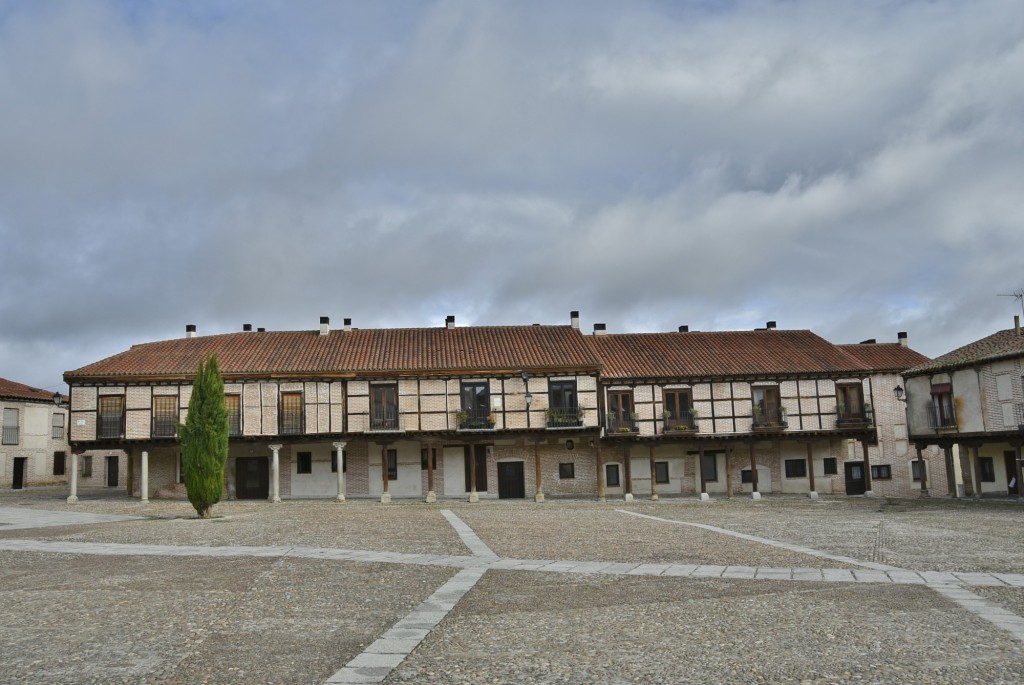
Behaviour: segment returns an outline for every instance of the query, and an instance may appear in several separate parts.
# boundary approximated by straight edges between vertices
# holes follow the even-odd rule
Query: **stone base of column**
[[[67,497],[66,502],[69,504],[75,504],[79,502],[78,497],[74,495],[71,495]]]
[[[386,492],[381,495],[380,499],[380,503],[385,504],[391,503],[392,499],[391,494]]]
[[[336,497],[336,501],[340,502],[344,502],[346,498],[345,498],[344,494],[340,494]]]
[[[606,497],[602,496],[600,497],[598,497],[597,500],[599,502],[607,502]]]
[[[808,495],[810,499],[814,499],[814,500],[818,499],[818,493],[815,491],[809,491]]]
[[[761,493],[757,492],[752,492],[752,499],[755,500],[761,500]]]
[[[426,503],[436,503],[437,497],[435,491],[428,491],[425,500]]]
[[[632,493],[626,493],[624,496],[624,501],[629,502],[630,502],[634,501],[634,497]]]
[[[143,503],[148,503],[149,499],[148,496],[143,495],[142,497],[141,495],[140,501]]]
[[[867,497],[872,498],[870,497],[875,497],[875,493],[871,490],[867,490],[864,494],[866,498]]]
[[[653,493],[651,496],[650,500],[653,501],[658,501],[659,499],[659,497],[657,493]]]
[[[929,491],[926,489],[921,489],[920,492],[920,497],[925,498],[929,498],[930,496]]]
[[[279,503],[282,501],[280,497],[281,496],[274,496],[271,501],[273,503]]]
[[[700,500],[703,501],[710,501],[710,496],[708,493],[704,492],[705,493],[700,493]]]
[[[468,502],[473,503],[478,503],[479,501],[479,494],[475,492],[473,492],[469,494]]]
[[[535,496],[535,502],[539,503],[543,503],[545,500],[545,496],[543,492],[538,492]]]

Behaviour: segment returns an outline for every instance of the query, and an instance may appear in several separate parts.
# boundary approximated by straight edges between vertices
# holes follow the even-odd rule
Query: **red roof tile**
[[[349,331],[333,331],[322,337],[318,331],[248,332],[177,339],[136,345],[122,353],[66,373],[66,381],[131,377],[177,377],[193,375],[201,359],[216,353],[223,374],[244,376],[275,374],[298,376],[327,374],[424,373],[576,369],[597,370],[599,363],[578,330],[565,326],[511,326],[501,327],[422,328],[416,329],[356,329]]]
[[[910,368],[928,362],[928,357],[898,343],[862,343],[860,344],[842,344],[836,346],[854,356],[874,371],[885,371],[902,372]]]
[[[36,388],[2,378],[0,378],[0,398],[4,398],[52,402],[55,393],[52,391]]]
[[[968,344],[913,368],[906,375],[922,375],[939,371],[955,369],[1009,358],[1024,357],[1024,335],[1017,335],[1015,329],[1006,329]]]
[[[869,370],[867,366],[835,345],[807,330],[765,330],[756,331],[619,334],[586,336],[587,342],[603,362],[604,377],[618,379],[649,378],[698,378],[836,374],[848,372],[854,374]]]

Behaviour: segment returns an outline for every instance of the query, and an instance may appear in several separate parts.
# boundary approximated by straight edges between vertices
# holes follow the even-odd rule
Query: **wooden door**
[[[517,462],[500,462],[497,464],[498,470],[498,494],[500,499],[509,498],[525,498],[524,466],[523,462],[515,461]]]
[[[864,462],[845,462],[845,471],[846,495],[863,495],[866,490],[866,486],[864,474]]]
[[[106,484],[110,487],[116,487],[118,484],[118,457],[114,456],[106,456]]]
[[[239,457],[236,461],[236,498],[241,499],[267,499],[269,495],[269,461],[267,457]]]

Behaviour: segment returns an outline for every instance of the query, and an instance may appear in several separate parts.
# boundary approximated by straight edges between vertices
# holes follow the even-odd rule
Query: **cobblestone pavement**
[[[654,502],[461,502],[377,504],[369,501],[224,502],[211,522],[197,520],[186,502],[145,503],[109,495],[66,506],[56,493],[0,493],[0,683],[638,683],[1024,683],[1024,507],[1008,502],[780,498]],[[68,515],[89,514],[73,524]]]

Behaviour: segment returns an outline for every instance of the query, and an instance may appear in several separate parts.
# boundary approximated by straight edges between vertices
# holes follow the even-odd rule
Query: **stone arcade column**
[[[347,444],[346,442],[334,442],[332,446],[336,449],[337,483],[338,494],[335,501],[341,502],[345,501],[345,455],[344,451]]]
[[[73,450],[71,451],[70,493],[66,500],[68,504],[74,504],[78,502],[77,492],[78,476],[78,461],[79,453]]]
[[[436,445],[428,443],[426,448],[427,450],[427,465],[428,491],[425,500],[428,503],[435,503],[437,500],[434,483],[434,470],[436,463]]]
[[[917,459],[920,476],[920,497],[929,497],[927,474],[927,466],[923,458],[923,452],[921,446],[916,446]]]
[[[148,451],[144,450],[141,453],[140,493],[142,502],[148,502],[149,498],[148,494],[149,474],[149,466]]]
[[[813,459],[813,450],[812,443],[808,442],[806,445],[806,455],[807,469],[809,481],[809,497],[812,499],[818,499],[818,493],[816,492],[814,476]]]
[[[283,446],[282,444],[271,444],[269,446],[272,451],[272,461],[271,486],[272,488],[270,500],[273,503],[281,503],[280,495],[279,452]]]
[[[631,458],[631,453],[630,446],[626,445],[623,449],[625,488],[624,501],[629,502],[634,500],[632,489]]]
[[[702,444],[698,446],[697,465],[699,476],[699,485],[700,489],[699,494],[701,501],[709,501],[710,497],[707,491],[707,480],[704,466],[705,464],[705,452]]]
[[[535,441],[534,444],[535,470],[535,476],[536,488],[535,501],[541,503],[545,501],[545,497],[543,491],[543,484],[539,441]]]
[[[658,501],[659,498],[656,487],[656,472],[654,448],[654,445],[649,445],[649,463],[651,479],[651,501]]]
[[[749,445],[751,471],[752,499],[757,500],[761,500],[761,495],[758,489],[758,477],[756,455],[755,443],[751,442]]]

